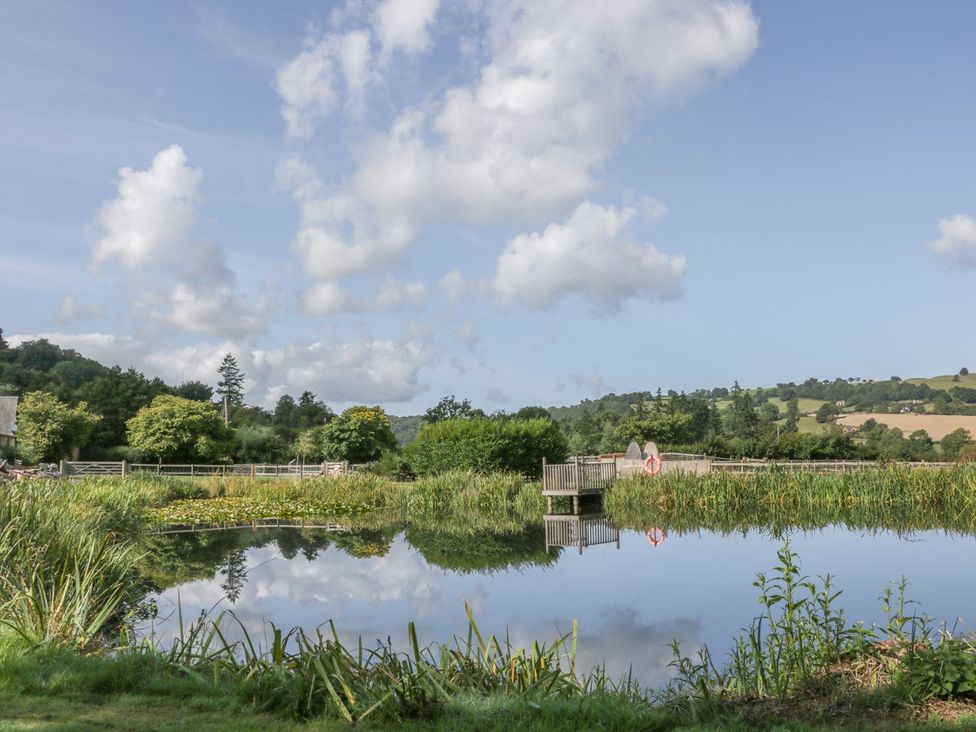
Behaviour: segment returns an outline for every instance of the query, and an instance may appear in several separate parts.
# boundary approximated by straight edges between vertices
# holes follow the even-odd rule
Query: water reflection
[[[407,649],[406,624],[414,620],[422,641],[444,641],[467,630],[464,602],[469,603],[483,631],[509,635],[516,645],[554,638],[570,630],[573,619],[579,620],[579,667],[605,664],[610,675],[623,676],[632,668],[635,677],[652,686],[666,681],[671,656],[667,645],[676,638],[689,656],[707,642],[719,662],[735,637],[758,611],[753,580],[756,572],[770,570],[781,539],[765,533],[669,532],[666,543],[651,548],[646,530],[617,529],[598,513],[584,513],[570,522],[562,518],[523,527],[521,531],[468,531],[461,527],[399,525],[364,529],[248,529],[151,537],[142,571],[161,607],[161,617],[141,631],[156,634],[164,644],[178,629],[175,607],[181,602],[184,618],[194,617],[202,610],[230,608],[256,639],[267,637],[266,620],[286,629],[296,626],[311,629],[333,619],[345,643],[389,638]],[[877,597],[888,582],[904,574],[913,581],[908,594],[936,619],[976,618],[976,584],[965,582],[957,559],[976,549],[976,539],[933,531],[916,533],[911,541],[890,532],[860,533],[833,526],[816,532],[792,532],[791,539],[807,575],[835,573],[849,619],[883,620]],[[549,523],[569,524],[569,540],[556,544]]]

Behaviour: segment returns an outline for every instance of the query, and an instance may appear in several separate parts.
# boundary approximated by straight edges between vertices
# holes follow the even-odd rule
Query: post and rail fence
[[[124,477],[138,473],[168,476],[193,477],[216,476],[267,477],[296,477],[337,476],[355,472],[358,466],[352,465],[346,461],[311,464],[296,463],[282,464],[249,463],[237,464],[176,464],[154,463],[131,463],[127,461],[72,461],[62,460],[59,465],[61,478],[78,478],[92,476],[117,476]]]

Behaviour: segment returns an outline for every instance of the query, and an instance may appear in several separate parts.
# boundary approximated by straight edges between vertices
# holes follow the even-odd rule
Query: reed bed
[[[773,470],[767,473],[745,474],[715,472],[701,475],[672,473],[652,477],[632,476],[620,478],[604,497],[604,508],[618,525],[640,528],[656,525],[677,530],[704,528],[732,531],[750,528],[819,528],[833,523],[857,528],[886,528],[908,531],[937,528],[968,533],[976,532],[976,466],[957,466],[941,469],[916,469],[894,466],[864,469],[847,473],[789,473]]]
[[[115,542],[115,535],[99,530],[99,522],[105,518],[98,512],[87,520],[79,517],[53,483],[14,485],[0,494],[0,625],[31,645],[52,644],[83,648],[92,646],[136,591],[135,567],[140,556],[131,544]]]

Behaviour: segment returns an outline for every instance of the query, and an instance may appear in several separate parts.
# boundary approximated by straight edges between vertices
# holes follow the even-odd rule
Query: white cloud
[[[446,219],[480,223],[514,219],[535,222],[560,214],[594,189],[605,165],[624,138],[631,112],[648,97],[682,96],[710,79],[731,73],[748,59],[758,45],[758,24],[747,3],[730,0],[627,0],[598,4],[585,0],[513,0],[485,5],[486,48],[490,57],[471,83],[454,87],[420,105],[401,109],[385,132],[367,134],[351,148],[355,172],[336,190],[327,190],[308,176],[291,181],[303,215],[294,247],[311,275],[327,281],[387,267],[409,249],[426,222]],[[294,98],[283,92],[284,112],[290,128],[298,124],[293,120]],[[408,37],[425,39],[414,26]]]
[[[358,298],[335,282],[324,282],[316,285],[303,296],[302,301],[303,309],[307,314],[317,316],[329,316],[344,313],[393,312],[408,308],[418,308],[426,301],[427,286],[421,282],[398,283],[394,277],[388,276],[369,298]]]
[[[510,401],[508,396],[497,387],[494,386],[489,388],[486,394],[486,400],[491,403],[496,404],[503,404]]]
[[[965,214],[958,214],[950,218],[939,220],[938,226],[941,236],[938,240],[930,242],[930,247],[937,257],[950,266],[963,268],[976,267],[976,220]]]
[[[440,0],[383,0],[375,10],[375,27],[384,54],[389,55],[399,49],[409,53],[417,53],[425,51],[429,48],[431,40],[429,30],[434,21]]]
[[[235,337],[258,332],[264,328],[270,315],[270,301],[264,294],[251,301],[234,291],[235,273],[229,268],[223,245],[212,241],[192,241],[188,238],[198,218],[198,206],[202,199],[198,190],[204,171],[189,167],[186,154],[177,144],[158,152],[147,171],[138,171],[126,166],[121,171],[117,197],[104,203],[95,219],[105,234],[93,247],[93,262],[97,265],[115,257],[129,269],[126,280],[138,293],[131,307],[145,316],[193,332]],[[61,305],[64,322],[76,319],[82,312],[74,301],[67,300]],[[133,273],[153,266],[151,276],[140,282],[133,280]]]
[[[148,170],[138,171],[126,166],[119,171],[118,197],[104,203],[96,217],[96,222],[104,231],[104,236],[97,241],[93,250],[93,259],[96,265],[115,257],[129,268],[137,268],[155,261],[170,248],[183,240],[197,220],[196,208],[200,198],[198,187],[202,177],[202,170],[187,166],[187,158],[181,146],[172,145],[156,154]]]
[[[546,307],[567,295],[576,294],[586,299],[596,311],[606,313],[617,311],[625,301],[635,298],[668,299],[677,297],[681,291],[680,281],[686,269],[685,257],[661,253],[653,245],[636,242],[629,229],[629,223],[636,214],[635,209],[600,206],[587,201],[581,204],[564,224],[549,224],[543,233],[520,234],[508,242],[498,262],[493,288],[502,303]]]
[[[159,376],[171,384],[192,379],[214,384],[220,363],[225,353],[233,353],[246,374],[245,389],[248,403],[270,407],[282,393],[298,394],[308,388],[329,403],[377,403],[407,401],[427,389],[419,381],[419,371],[431,362],[432,355],[425,337],[410,332],[398,341],[366,338],[349,342],[321,343],[291,342],[279,348],[266,350],[256,349],[241,339],[194,343],[184,346],[161,343],[152,336],[141,339],[102,333],[69,334],[54,332],[11,335],[8,340],[14,347],[25,341],[44,338],[65,348],[70,348],[108,365],[132,366],[152,376]]]

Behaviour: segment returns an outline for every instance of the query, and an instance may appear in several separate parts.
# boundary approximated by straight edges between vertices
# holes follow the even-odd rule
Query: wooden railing
[[[595,462],[576,459],[572,462],[563,464],[548,464],[544,459],[543,464],[543,495],[580,495],[600,492],[609,486],[617,476],[616,466],[614,462]]]
[[[330,462],[315,464],[195,464],[133,463],[125,461],[116,462],[102,461],[61,461],[60,468],[62,477],[106,476],[111,475],[124,477],[136,473],[149,473],[158,475],[192,477],[205,476],[295,477],[309,477],[325,475],[343,475],[354,469],[348,462]]]
[[[582,549],[589,546],[611,543],[617,543],[619,548],[620,533],[619,529],[613,525],[603,515],[591,516],[582,516],[560,515],[544,516],[545,535],[547,552],[552,547],[577,547],[582,554]]]
[[[749,473],[764,472],[772,470],[779,470],[787,472],[848,472],[880,467],[884,464],[874,461],[850,460],[799,460],[777,461],[750,459],[741,460],[712,460],[711,470],[730,472]],[[954,463],[936,462],[903,462],[896,465],[907,467],[913,467],[942,468],[954,465]]]

